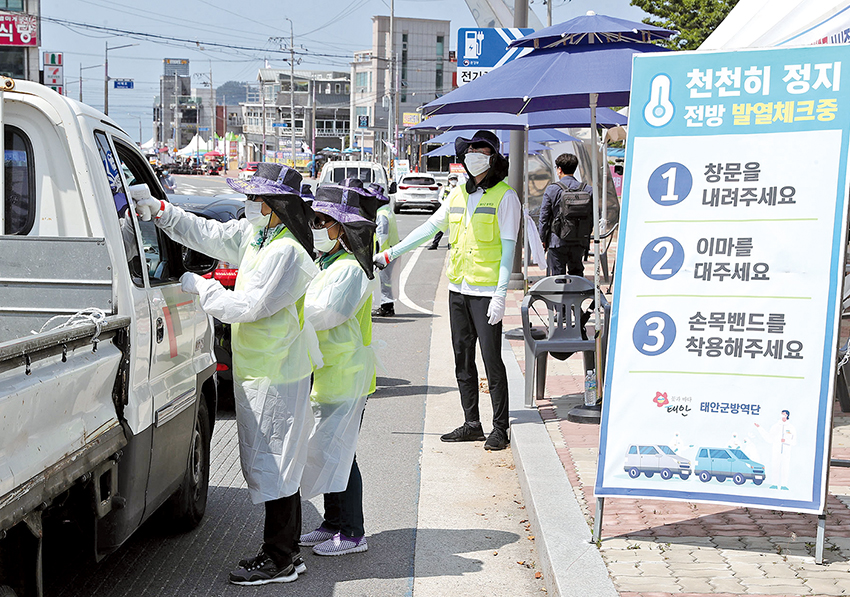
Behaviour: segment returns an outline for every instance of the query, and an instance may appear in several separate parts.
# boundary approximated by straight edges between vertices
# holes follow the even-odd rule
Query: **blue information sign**
[[[134,81],[131,79],[113,79],[115,89],[134,89]]]
[[[595,495],[689,500],[814,513],[824,512],[847,230],[850,109],[850,45],[819,46],[724,52],[686,52],[634,56],[629,127],[604,397]]]
[[[510,42],[534,32],[534,29],[520,28],[483,28],[479,29],[459,29],[457,51],[457,82],[459,86],[469,82],[491,70],[530,52],[532,48],[507,48]]]

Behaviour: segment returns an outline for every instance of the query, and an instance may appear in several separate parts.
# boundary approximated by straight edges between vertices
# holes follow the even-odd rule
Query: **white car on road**
[[[399,213],[403,207],[427,208],[435,211],[441,206],[442,185],[436,182],[433,176],[425,174],[410,174],[403,177],[398,185],[398,190],[395,197],[395,204],[394,209],[395,213]]]

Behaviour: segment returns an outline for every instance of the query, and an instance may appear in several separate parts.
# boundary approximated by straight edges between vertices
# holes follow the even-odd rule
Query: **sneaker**
[[[365,536],[357,537],[349,537],[337,532],[332,538],[313,547],[313,552],[318,555],[323,556],[337,556],[367,551],[368,547]]]
[[[300,555],[296,555],[293,559],[292,563],[295,568],[295,570],[299,575],[306,573],[307,569],[306,565]],[[248,566],[251,560],[252,559],[244,559],[239,561],[238,566],[244,568]],[[260,554],[257,555],[260,557]],[[262,550],[260,553],[262,554]]]
[[[240,567],[230,573],[229,580],[232,584],[247,586],[254,586],[275,583],[285,583],[292,582],[298,579],[298,573],[294,564],[283,567],[278,567],[271,558],[261,551],[256,557],[243,560],[244,564],[240,563]]]
[[[448,433],[441,436],[441,441],[446,442],[480,441],[485,439],[481,425],[467,422],[463,425]]]
[[[432,244],[427,247],[427,250],[436,250],[438,249],[438,245],[436,244]]]
[[[377,308],[372,311],[372,315],[375,316],[387,317],[395,315],[394,307],[394,303],[386,303]]]
[[[496,428],[495,427],[487,439],[484,445],[485,450],[492,451],[503,450],[508,446],[510,442],[506,431]]]
[[[300,536],[299,545],[304,546],[314,546],[333,538],[335,532],[327,529],[322,526],[311,532]]]

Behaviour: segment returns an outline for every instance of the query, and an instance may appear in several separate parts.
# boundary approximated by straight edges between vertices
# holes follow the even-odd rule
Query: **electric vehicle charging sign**
[[[633,67],[628,144],[596,485],[596,496],[661,498],[818,513],[824,509],[832,423],[831,418],[847,225],[848,135],[850,128],[850,46],[831,45],[789,49],[636,55]]]
[[[484,28],[482,29],[459,29],[458,33],[457,58],[457,84],[460,86],[473,80],[495,68],[531,52],[532,48],[508,48],[508,43],[534,32],[532,28]]]

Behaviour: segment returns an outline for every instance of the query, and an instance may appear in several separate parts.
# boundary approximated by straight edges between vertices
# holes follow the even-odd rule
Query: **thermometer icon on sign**
[[[662,74],[658,74],[652,80],[650,86],[650,98],[644,109],[644,117],[648,124],[655,127],[659,127],[665,125],[672,119],[674,111],[674,106],[670,100],[670,94],[671,82],[669,76]]]

